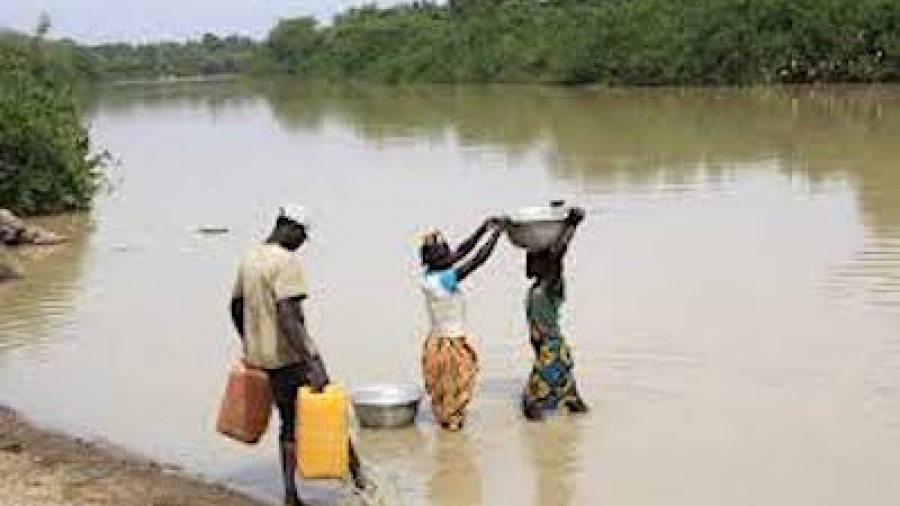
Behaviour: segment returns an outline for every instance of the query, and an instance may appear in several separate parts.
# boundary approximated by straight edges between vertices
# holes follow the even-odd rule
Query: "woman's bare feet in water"
[[[589,412],[590,408],[580,397],[576,397],[574,400],[570,400],[565,402],[566,407],[570,413],[585,413]]]
[[[525,417],[528,421],[535,422],[543,421],[544,417],[543,411],[540,406],[536,405],[523,405],[523,413]]]

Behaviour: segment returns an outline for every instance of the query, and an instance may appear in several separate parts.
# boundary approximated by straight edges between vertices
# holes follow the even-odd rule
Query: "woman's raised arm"
[[[457,269],[457,280],[461,281],[484,264],[490,256],[495,248],[503,229],[500,225],[497,225],[489,239],[479,250],[474,257],[469,260]]]
[[[550,253],[555,256],[560,257],[565,254],[578,226],[584,218],[585,214],[581,208],[575,207],[570,210],[566,220],[567,225],[555,242],[550,248]]]
[[[475,231],[458,246],[453,253],[453,257],[452,262],[455,263],[461,260],[471,252],[487,231],[492,220],[488,219],[483,222]]]

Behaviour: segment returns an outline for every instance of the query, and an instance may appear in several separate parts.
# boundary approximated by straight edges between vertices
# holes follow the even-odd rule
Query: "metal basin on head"
[[[506,230],[508,237],[513,244],[528,251],[538,251],[548,248],[560,235],[566,227],[565,219],[569,212],[569,208],[564,206],[545,206],[543,207],[532,207],[520,209],[510,215],[510,223]]]

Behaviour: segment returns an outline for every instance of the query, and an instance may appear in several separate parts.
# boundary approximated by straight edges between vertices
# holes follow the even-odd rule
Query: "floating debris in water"
[[[204,226],[196,229],[196,233],[202,235],[221,235],[229,233],[230,229],[226,227]]]

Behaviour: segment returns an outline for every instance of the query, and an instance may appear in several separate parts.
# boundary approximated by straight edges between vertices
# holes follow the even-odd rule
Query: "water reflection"
[[[429,481],[430,492],[428,497],[435,506],[454,506],[463,504],[471,506],[482,506],[483,502],[482,471],[477,465],[474,456],[476,450],[471,447],[475,444],[468,434],[438,434],[433,452],[436,461],[432,464],[433,471]]]
[[[654,89],[640,90],[575,90],[526,86],[460,87],[319,87],[297,84],[285,86],[272,85],[261,88],[277,118],[288,122],[297,111],[347,119],[366,138],[388,138],[414,134],[422,136],[451,134],[467,143],[493,144],[511,149],[525,149],[547,138],[559,144],[561,154],[580,157],[592,152],[612,158],[623,155],[677,165],[678,159],[693,163],[708,157],[730,161],[748,161],[769,155],[788,154],[834,132],[888,135],[899,126],[896,117],[886,112],[898,107],[895,88],[829,88],[827,92],[809,89],[691,90]],[[283,107],[288,102],[305,105],[297,107]]]
[[[291,85],[262,87],[272,113],[288,129],[319,130],[329,123],[350,126],[361,139],[380,143],[408,139],[425,142],[497,147],[511,157],[538,150],[555,178],[568,182],[583,195],[613,193],[625,187],[653,187],[689,193],[707,192],[718,183],[734,182],[741,172],[763,166],[802,181],[812,193],[830,190],[836,181],[847,181],[857,189],[859,207],[872,236],[858,256],[835,268],[835,278],[850,283],[845,273],[866,279],[877,299],[884,299],[885,289],[893,295],[900,280],[900,171],[893,170],[900,151],[900,91],[892,87],[870,87],[665,90],[573,90],[539,87],[322,87]]]
[[[187,83],[163,85],[129,85],[95,88],[82,91],[79,96],[80,105],[84,115],[89,119],[102,115],[106,117],[121,118],[138,113],[164,109],[170,111],[177,110],[183,112],[209,114],[214,119],[218,113],[252,106],[258,99],[251,91],[250,87],[241,82],[212,82],[200,84]]]
[[[88,251],[91,221],[88,215],[71,216],[37,220],[41,225],[70,237],[70,242],[59,246],[36,248],[22,248],[9,253],[24,270],[24,278],[0,287],[0,350],[35,345],[37,340],[49,335],[71,336],[74,310],[78,297],[84,293],[82,276]]]
[[[533,477],[533,486],[535,497],[532,503],[544,506],[567,506],[573,504],[577,495],[576,478],[585,472],[581,465],[582,442],[580,440],[580,421],[570,418],[554,418],[541,425],[531,424],[521,432],[521,442],[525,448],[524,454],[530,461]],[[591,497],[597,501],[593,504],[602,505],[601,501],[597,500],[602,494],[602,490],[596,489],[597,483],[591,483]]]
[[[767,162],[788,174],[802,171],[813,185],[846,175],[860,187],[862,208],[872,224],[896,237],[900,228],[900,174],[892,168],[900,153],[900,91],[893,87],[864,87],[729,89],[570,90],[561,88],[526,86],[455,87],[451,86],[400,87],[319,85],[291,82],[122,87],[86,97],[89,116],[104,115],[123,115],[165,106],[169,109],[204,111],[213,116],[219,111],[252,107],[262,95],[272,115],[288,130],[318,133],[332,123],[353,129],[360,138],[378,143],[405,139],[498,147],[511,156],[541,149],[554,176],[579,182],[655,181],[664,170],[667,184],[690,183],[701,170],[705,180],[726,177],[737,166]]]
[[[732,170],[733,166],[774,160],[781,171],[807,171],[812,183],[848,173],[865,185],[897,191],[900,176],[890,169],[900,150],[895,140],[900,131],[900,101],[897,88],[760,89],[646,90],[574,90],[538,87],[322,87],[292,84],[261,87],[272,114],[289,129],[320,129],[326,120],[347,125],[366,140],[387,140],[407,138],[452,140],[462,145],[493,145],[513,154],[544,147],[550,160],[548,167],[561,177],[610,179],[617,173],[628,178],[654,178],[660,169],[674,175],[694,173],[699,166],[711,172]],[[898,202],[885,195],[881,202]]]

